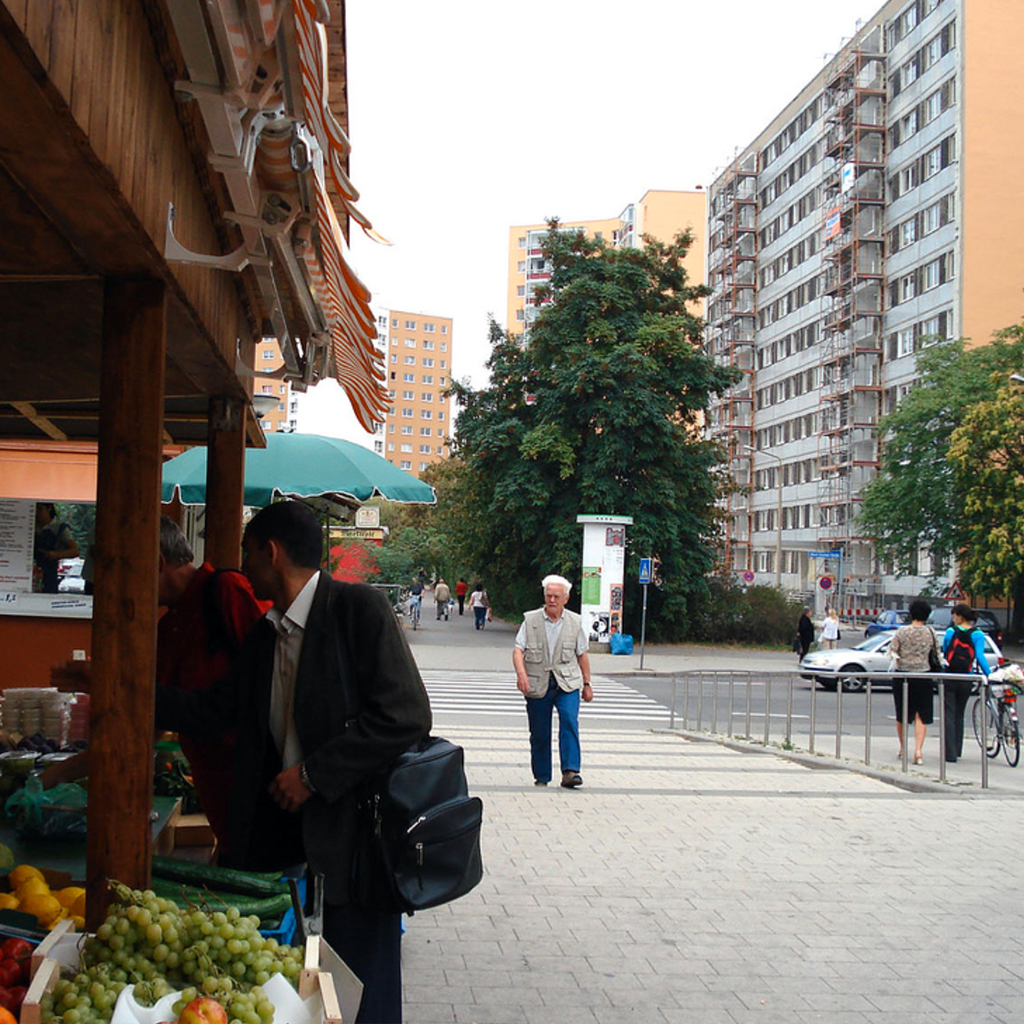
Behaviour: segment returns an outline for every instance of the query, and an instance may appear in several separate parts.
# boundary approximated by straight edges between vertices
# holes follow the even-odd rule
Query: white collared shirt
[[[275,647],[269,721],[270,729],[282,758],[282,767],[287,768],[302,762],[303,756],[294,721],[294,690],[305,629],[315,594],[320,572],[316,571],[283,614],[276,607],[267,611],[267,618],[279,633]]]

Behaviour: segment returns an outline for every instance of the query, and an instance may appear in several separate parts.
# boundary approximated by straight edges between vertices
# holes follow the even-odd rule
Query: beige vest
[[[526,648],[524,652],[525,668],[530,681],[530,697],[541,697],[547,693],[549,676],[552,672],[560,689],[569,692],[580,689],[583,684],[583,676],[577,660],[576,645],[581,626],[581,617],[576,613],[563,609],[562,616],[562,627],[554,650],[548,656],[544,609],[540,608],[524,614],[526,629]]]

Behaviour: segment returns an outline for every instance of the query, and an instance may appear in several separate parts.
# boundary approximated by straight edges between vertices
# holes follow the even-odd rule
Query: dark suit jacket
[[[309,776],[317,791],[296,814],[279,818],[287,830],[293,820],[309,867],[326,875],[325,896],[330,903],[347,903],[355,816],[355,787],[430,732],[431,716],[427,694],[391,605],[380,592],[366,585],[338,583],[322,572],[305,629],[295,688],[294,717]],[[266,783],[280,766],[269,730],[271,681],[276,632],[265,618],[252,630],[231,673],[210,690],[191,692],[159,687],[157,695],[157,726],[192,735],[216,735],[232,724],[237,730],[230,835],[233,862],[243,867],[287,867],[287,862],[273,863],[281,836],[267,834],[264,812]]]

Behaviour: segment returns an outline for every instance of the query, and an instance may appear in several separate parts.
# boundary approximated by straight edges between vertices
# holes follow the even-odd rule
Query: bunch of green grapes
[[[217,999],[227,1010],[231,1024],[265,1024],[273,1015],[273,1007],[260,988],[275,974],[281,974],[296,987],[305,960],[302,949],[281,944],[260,934],[258,917],[244,916],[234,907],[210,911],[193,905],[183,910],[172,901],[116,883],[110,883],[120,902],[109,905],[107,919],[83,945],[81,968],[73,978],[63,978],[41,1004],[43,1021],[67,1024],[104,1024],[110,1020],[117,997],[127,984],[135,984],[134,996],[141,1005],[150,1005],[170,991],[183,990],[183,1006],[199,993]]]

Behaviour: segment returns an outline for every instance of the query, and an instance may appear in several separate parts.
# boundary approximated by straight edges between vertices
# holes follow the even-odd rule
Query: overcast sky
[[[564,220],[612,218],[650,189],[685,190],[708,185],[738,150],[750,142],[881,5],[881,0],[721,0],[704,4],[683,0],[591,0],[524,0],[502,5],[470,0],[347,0],[347,38],[352,180],[361,194],[359,207],[391,245],[373,243],[354,224],[350,264],[379,301],[391,307],[453,317],[454,377],[485,385],[488,313],[505,323],[508,227],[557,215]],[[327,382],[300,399],[300,430],[366,440],[336,385]]]

